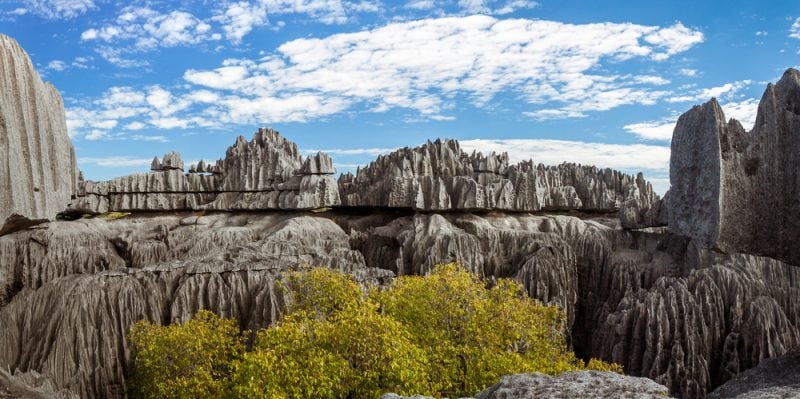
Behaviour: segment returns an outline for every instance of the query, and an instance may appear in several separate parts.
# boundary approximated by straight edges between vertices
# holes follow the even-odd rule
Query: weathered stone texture
[[[43,82],[33,66],[28,56],[16,41],[0,33],[0,189],[0,228],[4,223],[5,219],[14,214],[31,219],[52,219],[65,208],[76,191],[78,175],[74,150],[68,135],[61,96],[52,85]]]
[[[800,159],[800,72],[794,69],[788,69],[776,85],[769,84],[759,104],[758,115],[753,130],[747,133],[736,120],[725,121],[723,111],[715,100],[694,108],[679,118],[673,137],[670,176],[672,187],[670,191],[670,231],[697,239],[705,245],[729,252],[741,252],[773,257],[795,264],[800,264],[800,247],[795,242],[800,233],[800,170],[796,167]]]

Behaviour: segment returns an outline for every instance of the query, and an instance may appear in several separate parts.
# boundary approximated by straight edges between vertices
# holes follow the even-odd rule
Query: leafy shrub
[[[221,320],[205,310],[185,325],[161,327],[144,322],[137,323],[130,334],[135,357],[133,387],[134,397],[176,397],[319,398],[375,398],[386,392],[456,396],[473,394],[493,384],[505,374],[537,371],[551,374],[586,368],[622,372],[620,366],[593,359],[587,365],[568,350],[565,338],[563,313],[555,307],[545,306],[527,296],[519,283],[501,278],[494,287],[487,289],[485,281],[455,264],[438,265],[429,276],[402,276],[384,289],[374,287],[366,293],[348,275],[323,268],[286,274],[281,286],[290,299],[286,314],[274,326],[258,331],[251,351],[244,352],[241,338],[232,321]]]
[[[166,326],[155,325],[146,321],[139,321],[131,329],[129,339],[134,357],[132,377],[129,381],[129,387],[132,397],[150,398],[217,398],[225,397],[233,362],[243,354],[244,348],[239,329],[233,320],[220,319],[211,312],[203,310],[197,313],[193,319],[186,323]]]

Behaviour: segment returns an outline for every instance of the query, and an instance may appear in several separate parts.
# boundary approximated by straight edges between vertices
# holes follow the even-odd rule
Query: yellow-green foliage
[[[105,213],[97,215],[96,217],[101,219],[108,220],[115,220],[123,218],[130,215],[130,213],[128,212],[107,212],[109,213]]]
[[[154,325],[146,321],[137,322],[130,331],[129,339],[134,357],[133,374],[129,382],[131,396],[138,398],[221,398],[227,394],[229,378],[233,362],[242,355],[244,348],[239,329],[233,320],[221,319],[209,311],[201,311],[188,323],[165,326]]]
[[[322,268],[288,274],[282,285],[291,299],[285,316],[273,326],[258,332],[251,351],[243,353],[240,339],[233,323],[204,312],[183,326],[158,327],[147,323],[137,323],[131,334],[135,356],[134,397],[219,397],[226,395],[243,398],[375,398],[386,392],[456,396],[473,394],[497,382],[503,374],[538,371],[551,374],[586,368],[622,372],[620,366],[593,359],[587,365],[567,349],[564,333],[564,316],[557,308],[545,306],[527,297],[519,284],[502,278],[488,290],[485,281],[455,264],[436,266],[428,277],[399,277],[386,289],[373,288],[366,294],[348,275]]]
[[[471,395],[497,382],[501,376],[513,373],[538,371],[551,374],[584,368],[583,362],[567,349],[564,333],[564,315],[558,308],[544,305],[526,296],[521,286],[512,280],[500,279],[493,288],[487,290],[485,281],[456,264],[438,265],[429,276],[409,276],[396,278],[388,290],[377,292],[373,295],[386,314],[403,323],[413,335],[413,341],[429,355],[433,384],[440,393],[448,395]],[[595,359],[592,366],[607,368],[613,367]]]
[[[363,295],[359,286],[344,274],[321,268],[288,275],[284,286],[289,289],[292,300],[288,307],[288,315],[271,328],[259,331],[253,351],[245,355],[243,360],[237,364],[233,385],[237,397],[260,398],[375,398],[388,391],[410,394],[429,391],[425,353],[411,342],[411,336],[403,325],[391,318],[379,313],[376,305]]]

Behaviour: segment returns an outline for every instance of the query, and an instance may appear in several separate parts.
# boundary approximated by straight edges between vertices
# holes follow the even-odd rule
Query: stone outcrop
[[[565,372],[555,376],[551,376],[539,373],[506,375],[496,384],[477,394],[473,399],[528,399],[532,398],[549,399],[574,398],[618,398],[641,399],[669,399],[667,388],[648,379],[626,376],[611,372],[583,371]],[[434,399],[431,397],[419,396],[403,397],[393,393],[383,394],[380,399]]]
[[[42,81],[28,56],[16,41],[0,33],[0,229],[5,224],[5,220],[12,215],[29,219],[52,219],[65,208],[76,191],[78,175],[74,150],[68,135],[61,96],[53,86]],[[10,225],[7,231],[13,230]]]
[[[699,398],[736,374],[758,364],[761,359],[777,356],[800,347],[800,268],[769,258],[737,254],[726,254],[706,249],[699,243],[676,235],[618,230],[615,220],[599,218],[584,220],[569,216],[510,214],[419,214],[387,219],[383,216],[370,215],[337,220],[353,238],[350,244],[364,255],[367,265],[391,270],[399,274],[423,274],[438,263],[459,260],[476,272],[485,276],[510,277],[520,281],[531,296],[564,309],[571,327],[571,341],[578,355],[618,362],[624,366],[626,374],[648,377],[668,387],[676,397]]]
[[[574,398],[583,397],[606,398],[651,399],[668,399],[668,392],[667,388],[648,379],[626,376],[610,372],[584,371],[562,373],[556,376],[551,376],[539,373],[509,375],[504,377],[495,385],[476,395],[474,399],[516,399],[539,398]]]
[[[777,84],[769,84],[760,102],[756,122],[752,131],[746,132],[736,120],[726,121],[722,109],[714,99],[701,106],[696,106],[680,117],[674,132],[670,168],[671,185],[669,206],[670,210],[669,226],[671,231],[694,238],[705,245],[729,252],[741,252],[769,256],[800,265],[800,247],[795,242],[800,233],[800,172],[796,166],[800,159],[800,72],[789,68]]]
[[[367,268],[360,253],[349,248],[349,237],[333,222],[325,218],[286,213],[267,215],[228,213],[202,216],[184,215],[130,217],[118,220],[87,219],[71,222],[52,222],[47,228],[14,233],[0,238],[0,284],[4,297],[0,305],[0,366],[22,372],[35,371],[45,375],[59,388],[66,388],[84,398],[123,398],[125,374],[130,359],[126,339],[127,332],[135,321],[145,319],[160,323],[184,321],[201,309],[209,309],[220,315],[236,319],[242,328],[255,329],[267,326],[278,317],[284,299],[274,287],[282,272],[310,265],[330,267],[353,274],[359,281],[377,283],[391,276],[392,272]]]
[[[709,395],[707,399],[769,399],[792,398],[800,397],[800,352],[795,352],[786,355],[762,361],[759,365],[738,375],[717,389]]]
[[[71,203],[68,211],[72,213],[103,213],[115,211],[243,210],[296,209],[312,209],[334,206],[340,203],[336,182],[332,176],[335,171],[330,157],[321,153],[303,159],[296,145],[270,129],[260,129],[250,142],[240,136],[234,145],[228,149],[225,158],[212,165],[208,165],[203,161],[191,166],[188,173],[183,172],[184,164],[179,154],[175,153],[166,154],[161,161],[156,157],[151,164],[151,173],[135,174],[104,182],[81,182],[76,200]]]
[[[536,211],[553,210],[617,211],[624,203],[636,204],[642,214],[659,201],[651,186],[641,176],[635,177],[612,170],[574,164],[564,164],[557,166],[546,166],[528,161],[510,165],[507,154],[466,154],[455,140],[436,140],[415,148],[405,148],[381,157],[357,171],[356,175],[344,174],[339,178],[339,189],[343,206],[406,208],[425,211],[474,210]]]

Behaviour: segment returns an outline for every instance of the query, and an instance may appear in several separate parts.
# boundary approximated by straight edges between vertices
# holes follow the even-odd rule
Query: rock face
[[[234,146],[229,148],[224,159],[220,160],[214,165],[208,165],[203,161],[191,166],[188,174],[183,174],[184,164],[179,154],[173,153],[166,154],[162,160],[154,159],[151,167],[152,173],[131,175],[104,182],[81,182],[77,199],[70,204],[69,211],[73,213],[104,213],[112,211],[222,210],[313,209],[338,205],[340,201],[336,183],[332,176],[335,171],[330,157],[322,153],[303,159],[296,145],[270,129],[260,129],[249,142],[240,136]]]
[[[0,310],[0,368],[43,373],[59,387],[68,389],[83,398],[112,398],[124,396],[125,371],[129,363],[126,335],[135,320],[146,319],[161,323],[184,321],[201,309],[209,309],[220,315],[237,319],[242,328],[253,329],[267,326],[277,318],[284,300],[274,286],[282,272],[306,265],[326,266],[351,273],[359,280],[376,282],[391,276],[391,272],[367,268],[360,253],[349,248],[349,237],[334,223],[325,218],[286,213],[267,215],[225,213],[205,216],[180,215],[132,217],[108,222],[98,219],[50,223],[48,227],[14,233],[0,238],[0,286],[4,295]]]
[[[367,265],[391,270],[399,274],[422,274],[437,263],[459,260],[481,275],[513,278],[521,282],[531,296],[565,309],[571,329],[571,341],[578,354],[617,362],[623,365],[627,374],[648,377],[668,387],[676,397],[698,398],[739,372],[755,366],[762,359],[781,355],[800,346],[800,269],[773,259],[748,255],[718,253],[686,238],[665,233],[650,233],[619,230],[614,220],[598,218],[588,220],[556,215],[492,214],[479,215],[466,213],[420,214],[390,218],[373,215],[336,220],[352,236],[351,245],[364,255]]]
[[[629,201],[645,212],[658,201],[651,185],[640,176],[636,178],[613,170],[570,164],[555,166],[535,165],[531,160],[510,166],[507,154],[497,155],[493,153],[487,156],[480,153],[465,154],[455,140],[437,140],[416,148],[405,148],[379,158],[368,166],[358,170],[357,175],[345,174],[339,178],[339,189],[343,206],[405,208],[428,211],[459,210],[491,210],[530,211],[578,209],[590,211],[615,211]]]
[[[669,399],[667,388],[648,379],[626,376],[610,372],[580,371],[562,373],[556,376],[551,376],[539,373],[519,374],[505,376],[496,384],[477,394],[473,399],[524,399],[539,398],[543,399],[578,398],[606,398]],[[434,399],[421,396],[403,397],[392,393],[382,395],[380,399]]]
[[[705,245],[729,252],[741,252],[769,256],[800,265],[800,248],[795,242],[800,233],[800,171],[795,167],[800,161],[800,71],[788,69],[776,85],[769,84],[759,104],[758,115],[753,130],[747,133],[736,120],[726,121],[722,110],[715,100],[694,108],[680,117],[674,133],[670,169],[671,189],[669,226],[671,231],[694,238]]]
[[[800,397],[800,352],[797,352],[771,359],[764,360],[756,367],[738,375],[717,389],[708,396],[709,399],[769,399],[796,398]]]
[[[28,56],[16,41],[0,33],[0,229],[8,217],[15,214],[28,219],[52,219],[65,208],[76,189],[78,175],[75,154],[67,132],[64,110],[60,94],[52,85],[43,82],[34,68]]]
[[[553,377],[539,373],[510,375],[504,377],[495,385],[476,395],[475,399],[517,399],[540,398],[574,398],[583,397],[606,398],[665,399],[669,397],[667,388],[648,379],[625,376],[610,372],[581,371],[579,372],[566,372]]]

